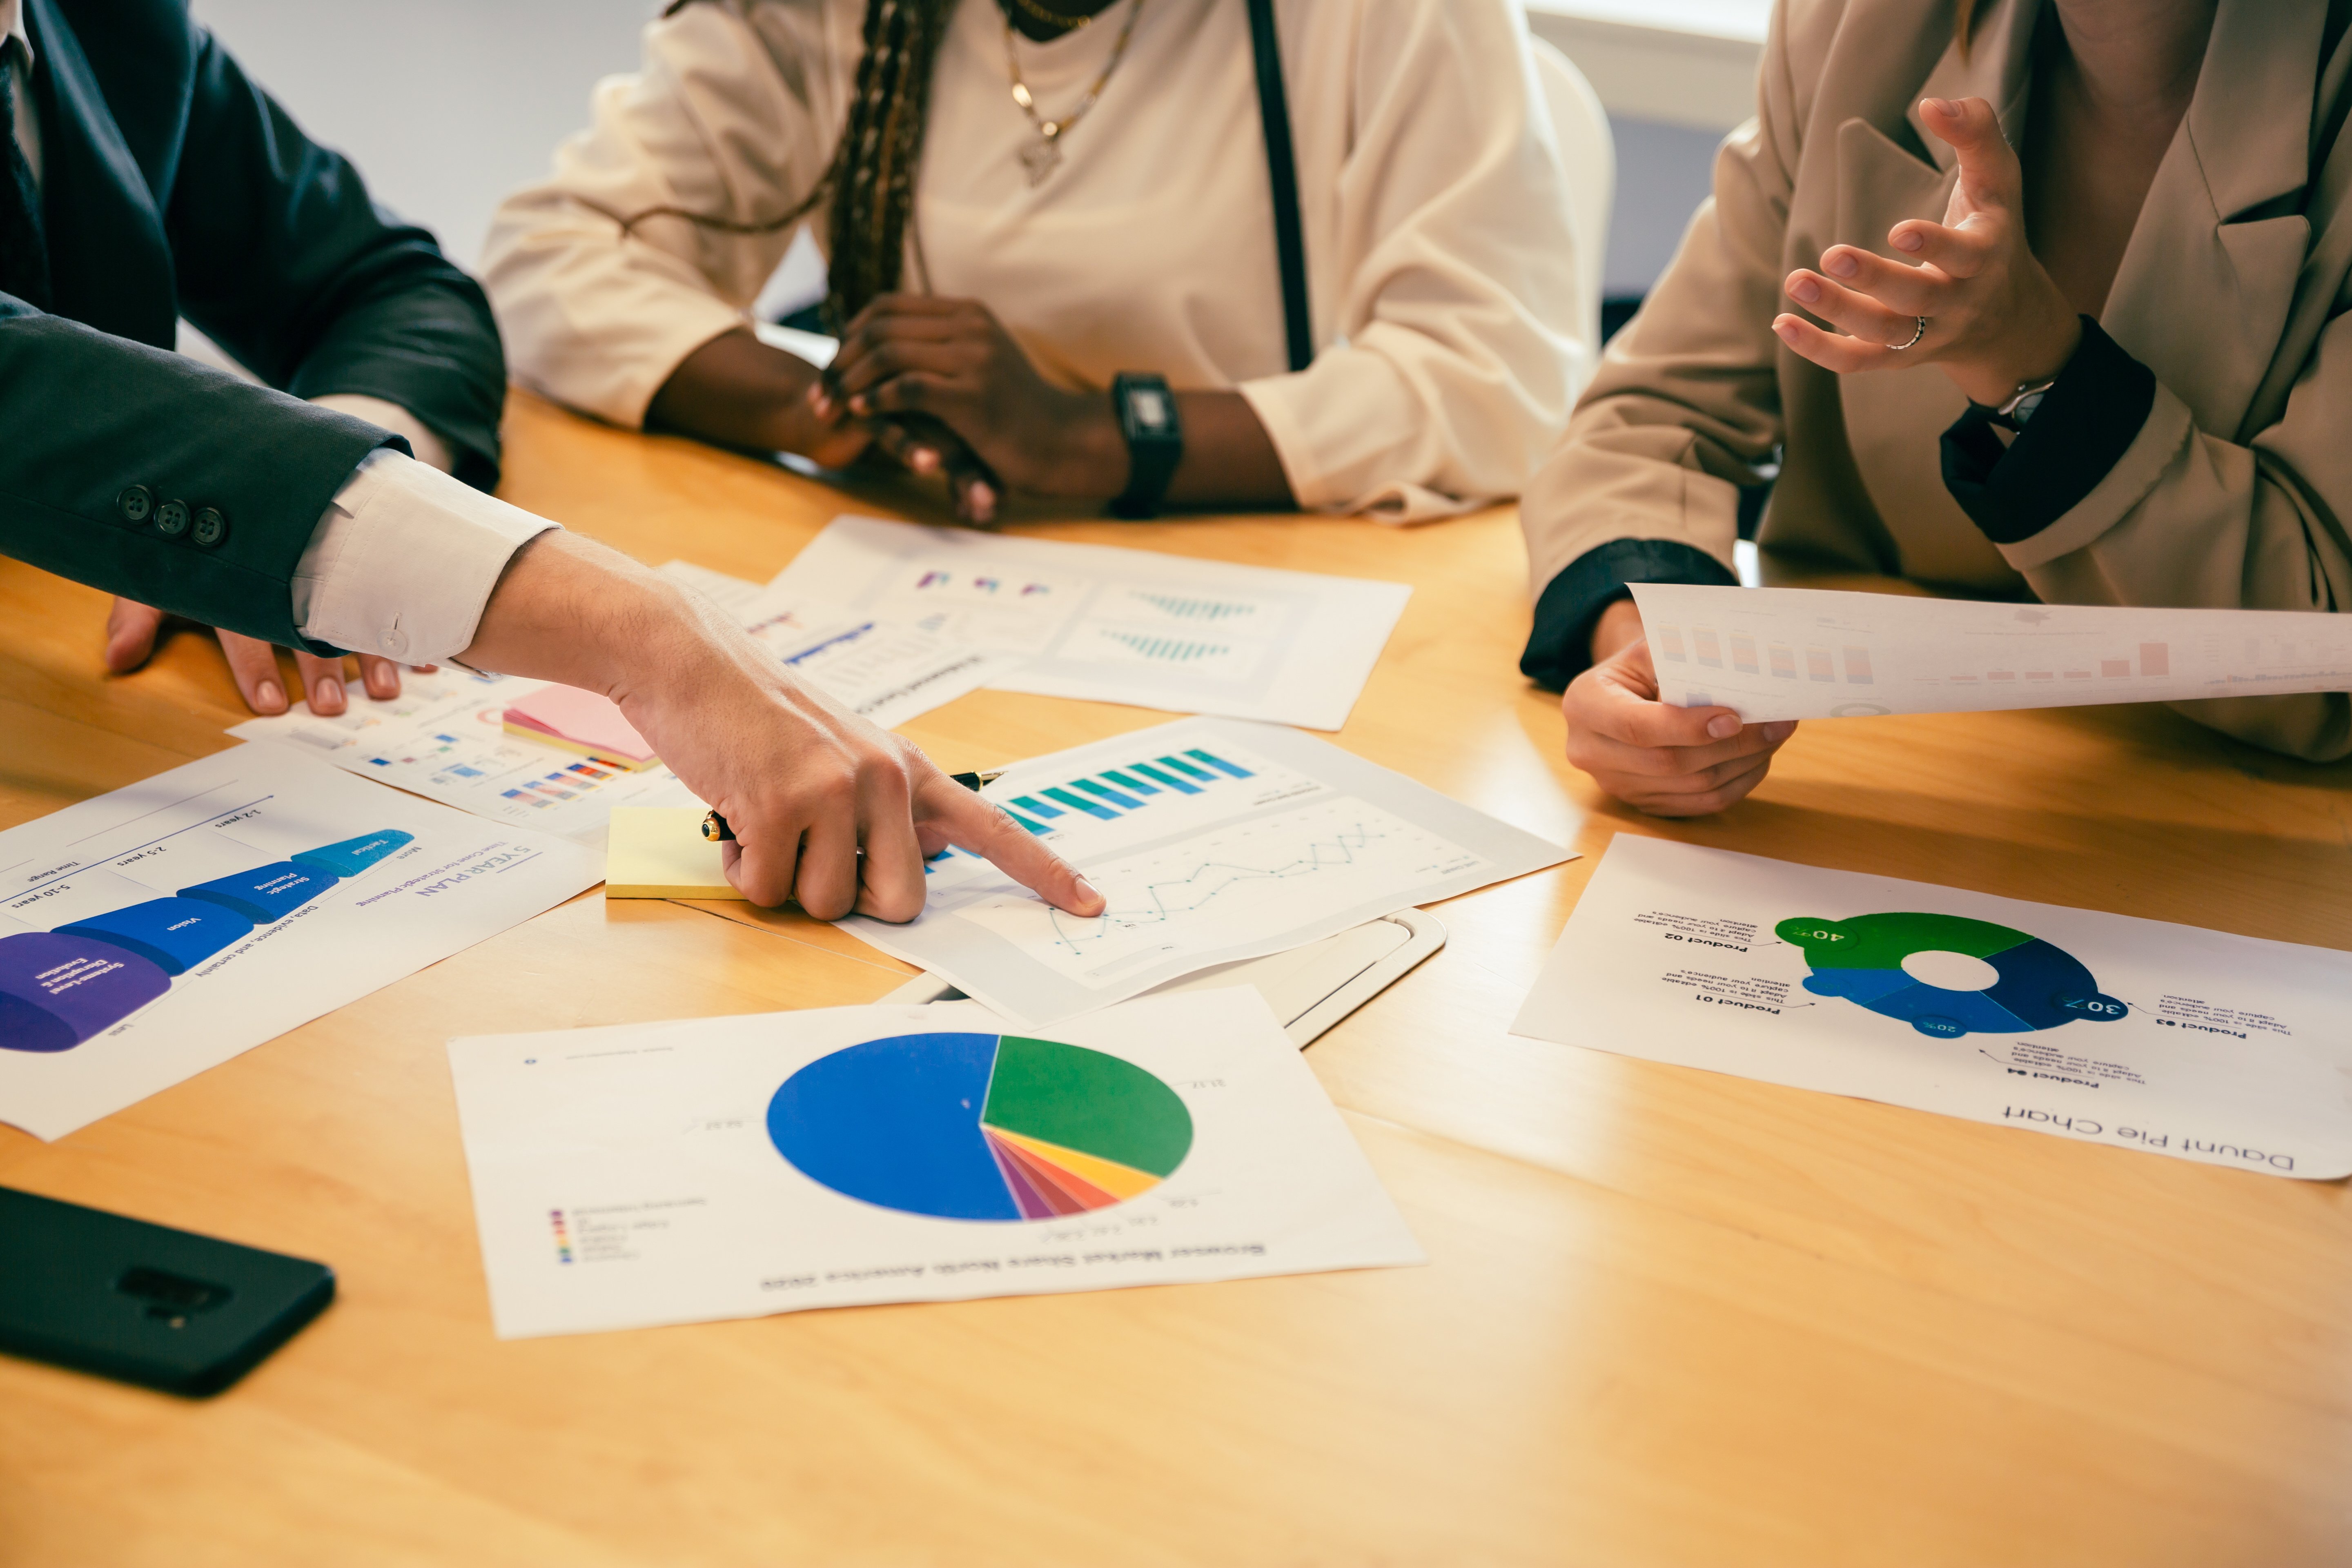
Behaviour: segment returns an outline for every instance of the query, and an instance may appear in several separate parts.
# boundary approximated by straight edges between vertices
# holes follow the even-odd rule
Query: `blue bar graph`
[[[1085,790],[1118,806],[1128,810],[1140,809],[1144,803],[1131,795],[1119,793],[1102,784],[1091,779],[1075,781],[1075,787]]]
[[[1028,795],[1013,796],[1012,804],[1038,817],[1050,820],[1065,815],[1062,810]]]
[[[1159,793],[1156,788],[1116,769],[1106,769],[1101,776],[1127,790],[1139,795],[1148,795]]]
[[[1210,765],[1236,779],[1252,777],[1252,773],[1201,749],[1188,749],[1187,755]]]
[[[1118,814],[1088,802],[1063,788],[1050,787],[1041,792],[1053,799],[1103,821],[1114,821],[1118,819]]]
[[[1132,772],[1150,777],[1158,783],[1184,795],[1197,795],[1202,793],[1199,787],[1144,763],[1132,763]]]

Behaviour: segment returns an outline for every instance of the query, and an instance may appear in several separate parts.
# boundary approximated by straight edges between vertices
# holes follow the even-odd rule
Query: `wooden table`
[[[1412,581],[1417,593],[1339,743],[1536,831],[1574,837],[1588,858],[1441,906],[1452,945],[1314,1046],[1308,1058],[1433,1260],[1417,1268],[1056,1297],[814,1312],[754,1321],[511,1342],[492,1338],[443,1042],[450,1035],[867,1002],[899,983],[906,967],[793,913],[745,924],[689,906],[583,898],[52,1145],[0,1129],[0,1182],[332,1262],[342,1295],[328,1313],[227,1395],[193,1404],[24,1363],[0,1362],[0,1564],[759,1564],[2292,1563],[2352,1561],[2352,1212],[2346,1192],[1507,1037],[1506,1025],[1610,837],[1622,830],[2336,947],[2352,947],[2352,771],[2284,762],[2138,708],[1853,721],[1804,731],[1755,797],[1717,820],[1673,826],[1611,806],[1562,764],[1557,707],[1513,673],[1527,619],[1514,520],[1502,509],[1412,531],[1333,519],[1055,524],[1045,535]],[[0,822],[15,823],[222,747],[239,709],[216,654],[189,636],[133,678],[99,675],[100,595],[0,563]],[[837,493],[746,458],[593,427],[516,395],[506,494],[635,552],[765,579],[845,504]],[[928,715],[912,731],[941,758],[984,765],[1160,721],[1144,710],[982,692]]]

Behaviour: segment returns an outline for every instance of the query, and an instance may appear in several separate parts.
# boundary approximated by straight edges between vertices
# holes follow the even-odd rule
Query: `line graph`
[[[1108,913],[1089,920],[1065,915],[1030,896],[1004,893],[986,895],[956,912],[1067,978],[1093,984],[1174,952],[1216,952],[1301,928],[1329,912],[1394,900],[1401,908],[1412,889],[1486,863],[1478,854],[1353,795],[1340,795],[1212,831],[1159,849],[1087,866],[1087,875],[1107,898]]]

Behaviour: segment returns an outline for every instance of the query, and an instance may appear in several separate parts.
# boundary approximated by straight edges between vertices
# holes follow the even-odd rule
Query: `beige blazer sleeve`
[[[1759,79],[1759,115],[1729,134],[1717,153],[1711,196],[1699,206],[1675,257],[1635,318],[1612,340],[1574,411],[1562,441],[1526,489],[1520,510],[1535,595],[1586,552],[1620,539],[1664,540],[1691,546],[1732,570],[1739,486],[1755,484],[1784,432],[1779,373],[1785,352],[1769,327],[1779,307],[1781,255],[1799,150],[1793,130],[1801,121],[1780,8],[1776,6]]]
[[[615,219],[668,207],[752,226],[770,223],[799,205],[822,177],[845,106],[827,71],[788,74],[772,66],[763,27],[806,61],[829,60],[843,22],[824,0],[760,6],[757,26],[740,3],[688,5],[645,29],[641,70],[597,84],[591,126],[559,147],[551,177],[512,195],[495,216],[482,267],[517,378],[574,407],[633,428],[675,367],[701,344],[738,326],[781,259],[797,224],[747,235],[666,215],[641,221],[625,239]],[[857,47],[853,16],[847,44]]]

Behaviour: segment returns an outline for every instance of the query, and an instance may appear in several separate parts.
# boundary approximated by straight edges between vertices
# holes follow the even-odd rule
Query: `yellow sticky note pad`
[[[706,814],[702,807],[614,807],[610,816],[605,897],[740,900],[745,897],[726,879],[721,868],[720,844],[702,838],[699,826]]]

